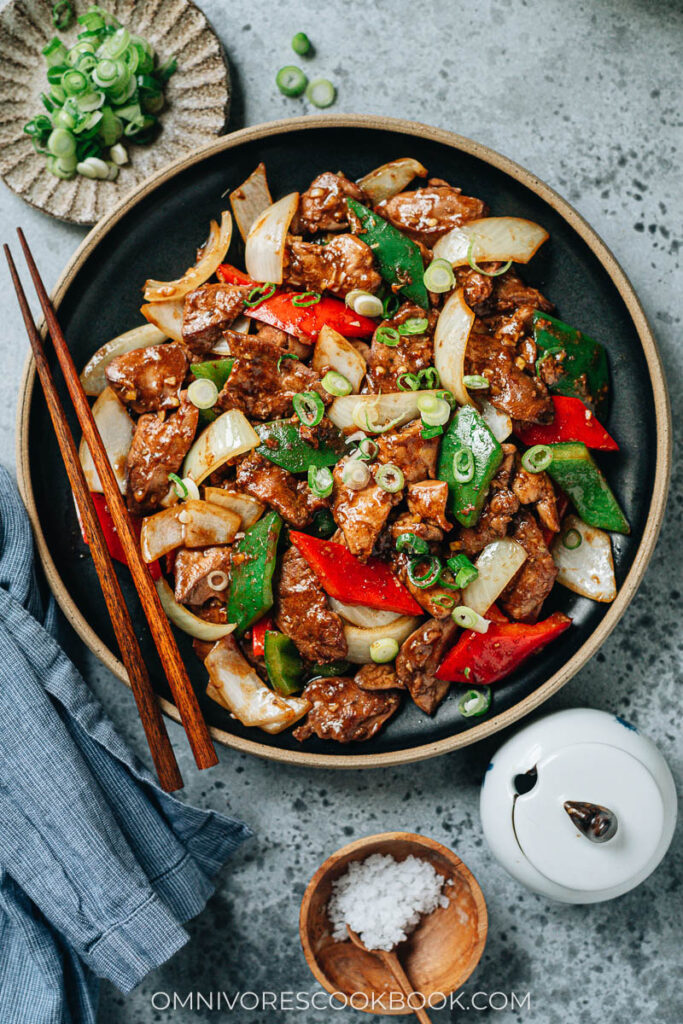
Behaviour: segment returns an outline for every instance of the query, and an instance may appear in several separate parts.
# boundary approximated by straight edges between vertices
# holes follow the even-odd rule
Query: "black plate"
[[[397,156],[415,156],[429,168],[430,175],[444,178],[487,202],[493,214],[523,216],[543,224],[551,237],[521,274],[556,304],[558,315],[603,342],[609,351],[612,402],[605,426],[621,445],[621,452],[599,454],[598,459],[630,522],[631,536],[613,536],[617,583],[621,586],[632,565],[648,520],[656,473],[657,425],[650,371],[639,336],[621,293],[589,245],[553,206],[529,187],[477,155],[416,134],[407,136],[391,128],[334,125],[285,130],[209,155],[165,181],[131,207],[95,246],[73,277],[62,300],[58,315],[79,368],[104,341],[140,322],[141,286],[147,277],[174,279],[191,261],[196,246],[204,240],[208,223],[226,205],[220,194],[240,183],[260,160],[265,161],[272,192],[276,197],[305,187],[318,172],[341,168],[353,178]],[[36,387],[30,411],[28,453],[37,513],[54,566],[79,611],[107,647],[116,650],[114,637],[91,561],[85,555],[67,482],[40,389]],[[461,688],[455,685],[433,719],[423,714],[409,701],[373,741],[350,748],[315,740],[300,745],[288,733],[275,737],[243,728],[204,694],[207,672],[193,654],[190,639],[178,632],[178,641],[209,724],[270,748],[336,756],[348,754],[393,754],[398,761],[409,751],[471,729],[482,720],[464,720],[456,710]],[[600,626],[610,607],[577,597],[558,585],[547,603],[547,612],[560,608],[574,619],[573,628],[509,679],[496,686],[490,718],[512,709],[558,672]],[[126,569],[119,574],[142,641],[142,649],[159,693],[171,700],[150,635],[139,609]],[[240,262],[243,246],[234,240],[229,259]],[[74,435],[80,434],[72,416]]]

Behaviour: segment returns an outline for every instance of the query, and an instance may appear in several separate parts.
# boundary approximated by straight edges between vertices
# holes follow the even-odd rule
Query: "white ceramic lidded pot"
[[[494,856],[512,875],[531,890],[561,902],[590,903],[613,899],[638,885],[657,867],[670,845],[676,821],[676,792],[670,769],[656,746],[628,723],[608,712],[584,708],[557,712],[536,721],[516,733],[493,755],[482,785],[480,808],[483,831]]]

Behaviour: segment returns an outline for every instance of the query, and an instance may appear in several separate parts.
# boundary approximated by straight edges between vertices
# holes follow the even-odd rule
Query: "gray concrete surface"
[[[204,7],[228,49],[235,80],[232,128],[301,112],[306,105],[280,97],[272,83],[276,70],[293,59],[288,42],[294,31],[305,30],[316,44],[315,70],[332,78],[340,90],[335,110],[405,116],[444,126],[484,142],[530,168],[567,197],[613,249],[635,286],[657,335],[670,383],[675,425],[683,414],[681,383],[679,238],[682,207],[680,108],[683,8],[672,0],[608,0],[567,3],[563,0],[508,0],[396,2],[321,4],[310,0],[244,3],[204,0]],[[126,999],[105,984],[102,991],[100,1024],[185,1024],[197,1020],[322,1022],[362,1020],[354,1011],[211,1012],[203,1008],[154,1009],[153,993],[229,993],[289,990],[310,995],[317,990],[298,945],[297,916],[302,889],[321,860],[351,837],[396,827],[421,831],[454,847],[482,883],[490,912],[489,944],[462,1002],[477,992],[507,994],[503,1009],[439,1011],[435,1022],[489,1016],[503,1024],[642,1022],[670,1024],[683,1020],[680,974],[681,926],[681,831],[664,864],[638,890],[613,903],[583,908],[554,905],[523,890],[494,863],[480,835],[477,802],[481,773],[500,736],[491,743],[420,765],[362,773],[304,772],[221,751],[221,766],[201,776],[193,772],[181,732],[169,726],[187,782],[185,799],[243,816],[258,833],[221,875],[217,895],[190,928],[191,942]],[[680,538],[683,491],[677,467],[662,537],[640,592],[602,651],[545,709],[585,704],[618,711],[655,739],[681,780],[680,706],[681,626]],[[3,463],[13,465],[15,389],[26,349],[23,331],[5,275],[1,302],[0,452]],[[19,222],[28,230],[50,284],[82,236],[82,231],[51,221],[0,188],[3,237]],[[144,750],[130,694],[85,654],[87,676],[123,733],[141,754]],[[530,992],[530,1006],[514,1008],[512,992],[521,1003]]]

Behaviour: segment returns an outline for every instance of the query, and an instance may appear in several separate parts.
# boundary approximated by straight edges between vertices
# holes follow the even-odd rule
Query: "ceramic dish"
[[[80,26],[75,24],[67,31],[58,33],[52,22],[52,3],[47,0],[12,0],[0,13],[0,111],[0,176],[15,193],[33,206],[59,219],[90,226],[113,210],[123,198],[174,159],[204,144],[223,131],[227,118],[230,95],[229,73],[222,45],[202,12],[189,0],[110,0],[106,9],[128,27],[148,39],[163,59],[175,56],[179,65],[165,89],[166,107],[161,116],[161,130],[153,145],[129,146],[130,163],[123,167],[116,181],[98,181],[79,176],[70,181],[61,180],[47,171],[44,157],[34,151],[30,138],[22,131],[25,123],[43,110],[39,97],[45,89],[45,62],[41,50],[56,33],[72,46]],[[71,0],[76,16],[83,14],[90,5],[89,0]]]
[[[552,297],[561,318],[585,328],[608,347],[613,397],[606,426],[622,448],[603,468],[632,526],[631,536],[613,536],[618,595],[611,605],[596,604],[557,586],[547,604],[572,616],[574,626],[552,645],[495,688],[493,706],[485,719],[463,719],[456,708],[462,688],[455,686],[432,719],[408,704],[371,742],[345,748],[315,739],[300,745],[288,732],[274,737],[243,728],[205,695],[206,673],[183,634],[178,639],[215,738],[238,749],[277,760],[325,767],[364,767],[422,759],[475,742],[529,713],[566,683],[600,647],[632,599],[654,548],[664,509],[669,472],[671,438],[666,387],[655,343],[632,287],[603,243],[569,205],[530,173],[483,146],[453,134],[414,123],[358,116],[319,116],[272,123],[240,131],[182,159],[148,181],[88,236],[63,274],[54,294],[65,333],[80,367],[102,342],[139,322],[140,287],[154,265],[155,276],[173,278],[221,205],[220,195],[243,180],[260,160],[266,161],[274,194],[281,195],[312,179],[320,171],[341,165],[350,178],[396,156],[416,156],[430,171],[485,199],[495,212],[527,217],[545,226],[551,239],[524,272],[527,281]],[[33,367],[28,365],[20,392],[18,442],[19,477],[48,579],[65,613],[86,643],[117,676],[125,681],[124,669],[112,650],[113,636],[93,569],[81,541],[72,502],[40,391],[34,389]],[[166,712],[178,719],[125,570],[120,575],[141,637],[142,647]],[[103,297],[115,294],[117,300],[103,304]]]

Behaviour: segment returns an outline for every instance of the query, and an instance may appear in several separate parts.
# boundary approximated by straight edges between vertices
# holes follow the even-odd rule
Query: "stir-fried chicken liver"
[[[105,371],[108,382],[121,400],[132,411],[140,414],[165,409],[176,409],[180,404],[180,391],[188,366],[188,360],[180,345],[169,343],[131,351],[114,358]]]
[[[311,522],[316,511],[328,505],[328,501],[315,495],[304,480],[298,479],[292,474],[271,462],[259,454],[253,452],[240,461],[237,467],[235,484],[236,489],[252,496],[278,511],[287,522],[298,528],[303,528]]]
[[[325,593],[312,569],[296,548],[292,547],[287,550],[282,558],[276,592],[275,619],[280,630],[291,638],[302,656],[310,661],[324,663],[344,658],[348,651],[341,618],[330,608]]]
[[[519,509],[519,500],[510,487],[514,470],[516,449],[513,444],[503,444],[504,459],[490,485],[490,490],[479,520],[475,527],[461,529],[459,539],[463,551],[471,558],[484,549],[488,544],[505,536],[512,518]]]
[[[448,690],[450,684],[436,678],[435,673],[446,651],[454,641],[458,628],[449,616],[440,620],[431,619],[419,626],[404,642],[396,659],[396,671],[398,676],[405,684],[416,704],[428,714],[433,714]]]
[[[333,473],[334,484],[332,512],[335,521],[342,529],[346,543],[351,553],[365,561],[370,555],[392,508],[399,502],[402,494],[390,494],[378,485],[372,484],[360,490],[353,489],[345,484],[343,478],[344,468],[349,462],[349,458],[343,458],[335,467]]]
[[[369,246],[352,234],[343,234],[323,245],[292,238],[287,249],[287,264],[285,270],[285,281],[291,286],[322,293],[325,289],[343,297],[354,288],[374,293],[380,286],[382,278],[375,269],[373,253]]]
[[[213,598],[223,601],[227,592],[225,588],[219,589],[210,585],[209,580],[215,583],[226,584],[230,569],[230,550],[228,546],[213,546],[202,549],[194,549],[182,548],[177,551],[174,564],[175,590],[175,598],[179,603],[200,606]],[[226,575],[226,581],[219,578],[221,573]]]
[[[483,201],[462,194],[461,190],[439,179],[430,179],[426,187],[401,193],[379,203],[376,208],[378,213],[414,240],[430,247],[444,234],[470,220],[485,216],[487,208]]]
[[[377,691],[405,689],[405,685],[399,679],[393,666],[388,664],[363,664],[354,677],[354,682],[364,690]]]
[[[222,411],[237,409],[245,413],[248,418],[268,420],[292,414],[292,400],[295,394],[309,390],[317,390],[325,403],[331,402],[331,396],[321,387],[319,374],[298,359],[283,359],[278,370],[278,362],[284,350],[260,333],[256,335],[242,335],[238,348],[233,351],[235,358],[229,377],[219,395],[216,408]]]
[[[401,335],[396,346],[392,347],[382,342],[375,333],[368,358],[367,387],[370,392],[389,392],[399,390],[398,379],[404,372],[417,373],[433,364],[433,344],[432,337],[438,315],[434,309],[427,315],[422,308],[410,303],[404,303],[393,317],[382,322],[381,327],[397,329],[411,319],[428,319],[428,327],[424,334]]]
[[[394,463],[403,473],[407,484],[435,477],[439,445],[438,438],[426,439],[422,437],[422,425],[419,419],[402,428],[377,437],[378,453],[377,458],[382,463]]]
[[[521,510],[515,518],[510,536],[521,545],[527,553],[527,559],[501,596],[500,604],[504,612],[513,619],[524,621],[536,621],[541,605],[552,589],[558,571],[543,538],[543,534],[534,516],[526,510]]]
[[[371,691],[361,688],[353,679],[346,677],[318,678],[309,683],[302,694],[313,705],[302,725],[295,729],[293,734],[300,742],[316,734],[319,738],[343,743],[370,740],[399,707],[400,695],[394,691]]]
[[[219,283],[203,285],[187,295],[184,304],[182,330],[183,343],[192,354],[202,356],[208,353],[213,345],[231,325],[244,308],[244,301],[250,289],[246,286]]]
[[[307,190],[301,194],[298,211],[293,221],[292,230],[296,234],[305,233],[314,234],[319,232],[344,230],[348,225],[348,210],[345,199],[350,198],[363,202],[364,198],[361,188],[341,173],[324,172],[315,178]]]
[[[130,511],[139,515],[155,512],[169,489],[168,473],[177,473],[193,441],[197,427],[199,410],[186,399],[186,393],[181,393],[181,404],[178,410],[163,419],[152,413],[142,415],[137,422],[135,433],[127,458],[127,503]]]
[[[514,419],[535,423],[550,423],[554,416],[554,407],[546,387],[538,378],[534,377],[518,366],[514,347],[504,344],[493,336],[472,332],[468,340],[465,363],[465,373],[485,376],[491,384],[487,396],[493,405],[502,410]]]

